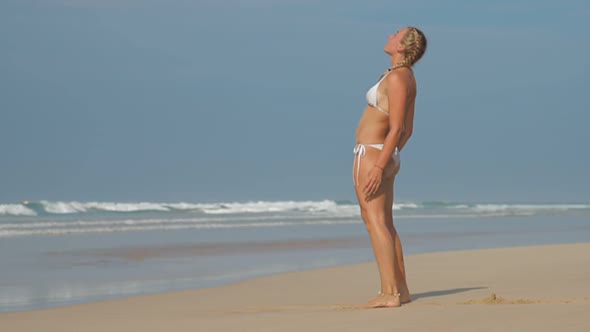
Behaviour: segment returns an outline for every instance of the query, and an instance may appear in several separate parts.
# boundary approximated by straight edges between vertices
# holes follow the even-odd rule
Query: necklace
[[[394,70],[398,68],[407,66],[404,61],[401,61],[395,64],[391,67],[386,70],[390,71]]]
[[[392,71],[400,67],[406,67],[411,68],[404,64],[406,63],[402,61],[395,64],[382,73],[379,79],[379,81],[387,74]]]

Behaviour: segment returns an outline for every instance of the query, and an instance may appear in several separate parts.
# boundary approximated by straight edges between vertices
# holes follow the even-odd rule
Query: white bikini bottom
[[[361,162],[361,158],[366,154],[366,146],[371,147],[379,150],[383,150],[383,144],[357,144],[354,148],[353,152],[356,156],[357,161],[357,165],[356,178],[353,170],[353,180],[356,187],[357,186],[360,169]],[[400,157],[398,148],[396,147],[392,154],[392,158],[397,166],[400,162]]]

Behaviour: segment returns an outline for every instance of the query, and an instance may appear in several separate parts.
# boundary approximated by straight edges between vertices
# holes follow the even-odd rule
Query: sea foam
[[[22,204],[0,204],[0,215],[26,216],[36,216],[37,214],[35,211],[29,208]]]

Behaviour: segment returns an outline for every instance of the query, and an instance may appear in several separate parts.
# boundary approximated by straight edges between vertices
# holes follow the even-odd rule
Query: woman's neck
[[[403,62],[405,58],[403,55],[399,53],[395,53],[395,54],[391,56],[391,68],[399,67]]]

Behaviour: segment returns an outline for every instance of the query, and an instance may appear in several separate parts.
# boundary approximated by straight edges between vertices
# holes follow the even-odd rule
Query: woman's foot
[[[382,295],[382,293],[380,290],[377,295],[370,300],[369,299],[368,304],[371,304],[379,300]]]
[[[400,302],[401,304],[405,304],[411,302],[411,298],[409,290],[406,287],[406,289],[400,292]]]
[[[409,290],[406,287],[405,291],[401,291],[399,294],[400,302],[401,304],[405,304],[411,302],[411,298]],[[374,298],[369,301],[369,304],[383,294],[380,290],[378,294],[375,298]]]
[[[366,307],[367,308],[372,308],[393,307],[401,307],[400,297],[400,293],[386,293],[380,292],[376,297],[370,300]]]

